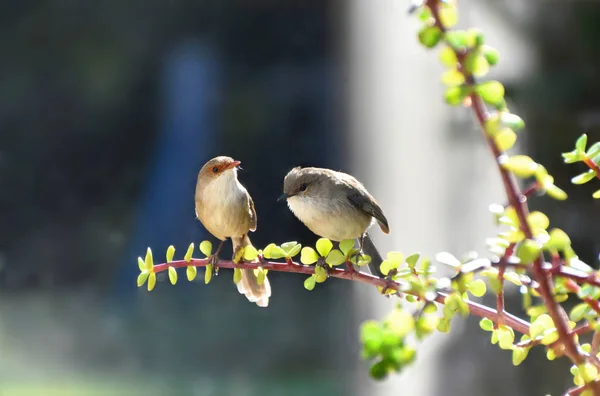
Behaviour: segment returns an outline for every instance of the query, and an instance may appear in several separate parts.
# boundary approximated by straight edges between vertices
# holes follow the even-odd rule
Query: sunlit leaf
[[[192,281],[196,278],[197,274],[197,268],[194,266],[188,266],[186,269],[186,274],[188,281]]]
[[[482,320],[481,318],[480,325],[481,329],[485,331],[492,331],[494,328],[494,324],[491,320],[487,318],[483,318]]]
[[[145,266],[145,270],[152,272],[153,266],[153,258],[151,249],[148,246],[147,251],[144,261]]]
[[[171,266],[169,266],[168,269],[168,273],[169,279],[172,285],[174,285],[177,283],[178,277],[178,276],[177,272],[175,268]]]
[[[475,88],[475,91],[480,95],[483,100],[487,103],[495,106],[501,104],[504,100],[504,86],[500,82],[496,81],[489,81],[478,84]]]
[[[207,264],[205,268],[205,284],[207,284],[211,281],[213,270],[213,265],[211,264]]]
[[[315,288],[316,282],[316,277],[317,276],[313,275],[309,277],[304,281],[304,286],[307,290],[311,291]]]
[[[467,288],[471,294],[472,294],[477,297],[482,297],[486,292],[486,285],[484,281],[480,279],[476,279],[468,284]]]
[[[300,260],[302,263],[307,265],[314,264],[319,258],[320,257],[315,250],[310,247],[303,247],[301,251],[301,256]]]
[[[501,152],[508,150],[513,147],[517,139],[517,136],[513,130],[509,128],[504,128],[498,132],[494,138],[495,143],[498,148]]]
[[[250,245],[249,245],[245,247],[244,246],[243,256],[244,260],[248,261],[252,261],[255,260],[258,256],[258,252],[254,246]]]
[[[149,275],[147,283],[147,289],[148,291],[152,291],[154,288],[156,284],[156,274],[152,272]]]
[[[233,281],[236,285],[237,284],[242,280],[242,272],[240,268],[234,268]]]
[[[325,238],[321,238],[317,241],[316,245],[316,249],[319,254],[323,257],[326,257],[332,249],[333,248],[333,244],[329,239]]]
[[[516,347],[513,349],[512,356],[512,362],[514,366],[517,366],[521,364],[526,358],[528,354],[530,348]]]
[[[345,255],[339,250],[335,249],[333,249],[328,254],[325,262],[331,266],[336,266],[345,263],[346,259]]]
[[[516,175],[523,178],[533,176],[538,166],[539,165],[528,156],[524,155],[513,155],[515,156],[506,157],[502,158],[501,166],[507,170],[511,171]]]
[[[497,64],[499,60],[499,53],[495,48],[486,45],[482,46],[481,51],[483,55],[489,64],[489,65],[493,66]]]
[[[574,184],[579,185],[584,184],[588,182],[596,177],[596,173],[594,170],[590,169],[590,170],[572,178],[571,181]]]
[[[175,249],[173,245],[170,245],[167,250],[166,255],[166,262],[168,263],[172,261],[173,261],[174,253],[175,253]]]
[[[199,248],[201,252],[202,253],[207,257],[209,257],[212,253],[212,244],[210,241],[206,240],[202,242],[201,243],[199,247]]]
[[[451,87],[456,86],[462,85],[465,81],[465,77],[464,77],[463,73],[462,73],[456,69],[451,69],[444,72],[441,77],[441,80],[444,85],[451,86]]]
[[[447,46],[443,46],[440,50],[439,55],[439,59],[441,63],[445,66],[455,68],[458,62],[456,55],[454,51],[451,47]]]
[[[186,262],[190,262],[191,260],[194,249],[194,243],[190,243],[190,244],[184,257],[184,259]]]
[[[578,138],[576,142],[575,147],[578,152],[585,152],[587,144],[587,136],[588,135],[584,134]]]
[[[138,257],[138,264],[139,270],[143,272],[143,271],[147,271],[147,269],[146,265],[144,261],[141,257]]]
[[[139,287],[143,286],[146,282],[150,274],[150,272],[144,270],[138,275],[137,280],[137,286]]]
[[[443,34],[440,29],[436,26],[424,26],[418,33],[419,42],[427,48],[432,48],[436,46],[439,42]]]

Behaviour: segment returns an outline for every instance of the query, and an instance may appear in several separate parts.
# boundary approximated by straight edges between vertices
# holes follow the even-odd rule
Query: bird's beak
[[[225,167],[225,169],[231,169],[236,168],[240,163],[241,165],[241,161],[234,161],[232,162]]]
[[[283,200],[285,200],[290,196],[286,193],[283,193],[277,200],[277,202],[279,202]]]

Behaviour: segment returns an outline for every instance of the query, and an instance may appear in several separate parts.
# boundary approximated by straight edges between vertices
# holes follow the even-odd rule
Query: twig
[[[265,261],[258,263],[249,263],[243,262],[236,264],[231,261],[219,261],[218,268],[226,268],[255,269],[259,267],[272,271],[295,273],[310,275],[315,274],[315,266],[310,266],[299,264],[290,260],[284,263]],[[329,276],[342,279],[356,281],[375,286],[399,291],[401,286],[399,283],[389,279],[381,278],[361,272],[352,272],[337,268],[331,268],[329,272]],[[204,267],[209,263],[207,259],[191,259],[190,263],[183,260],[173,261],[169,263],[158,264],[153,267],[153,272],[157,273],[168,270],[168,267],[181,268],[189,266]],[[469,300],[465,301],[468,306],[471,314],[484,318],[487,318],[497,324],[498,314],[496,310]],[[511,314],[505,312],[503,316],[504,324],[523,334],[529,334],[529,323]],[[443,305],[448,294],[439,292],[434,301]],[[410,292],[402,291],[404,293],[411,294]]]
[[[514,208],[520,224],[521,229],[527,239],[533,239],[532,231],[527,221],[529,211],[527,203],[519,189],[513,174],[503,168],[499,160],[503,154],[485,128],[485,124],[487,117],[487,109],[480,95],[473,91],[469,96],[474,113],[491,151],[494,157],[503,182],[509,203]],[[568,327],[566,313],[553,297],[551,279],[550,274],[544,270],[544,260],[542,255],[531,264],[531,270],[535,279],[539,283],[538,291],[555,325],[561,342],[565,348],[565,354],[570,358],[572,362],[579,365],[585,362],[585,357],[580,351]],[[454,50],[459,64],[459,70],[464,74],[466,85],[475,86],[475,78],[464,68],[466,53]],[[426,0],[426,4],[430,9],[436,25],[444,34],[447,30],[443,27],[439,14],[439,0]]]

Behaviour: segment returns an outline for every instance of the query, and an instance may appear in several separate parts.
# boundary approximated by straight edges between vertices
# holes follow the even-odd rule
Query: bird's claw
[[[212,254],[208,259],[208,263],[212,265],[212,275],[217,277],[219,269],[218,264],[218,263],[220,260],[220,259],[217,254]]]

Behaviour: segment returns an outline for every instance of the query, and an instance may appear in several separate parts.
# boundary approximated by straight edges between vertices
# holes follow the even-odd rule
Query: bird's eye
[[[212,169],[213,173],[218,173],[219,169],[218,167],[213,167]]]
[[[303,184],[301,185],[299,190],[303,192],[304,191],[306,191],[307,187],[307,185],[305,184]]]

